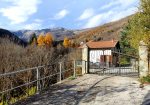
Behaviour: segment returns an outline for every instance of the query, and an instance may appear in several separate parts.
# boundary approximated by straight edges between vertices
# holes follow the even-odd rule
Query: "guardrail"
[[[68,78],[72,76],[75,77],[76,75],[76,61],[68,61],[66,62],[62,62],[49,65],[40,66],[26,69],[17,71],[10,72],[8,73],[0,74],[0,104],[2,105],[11,104],[35,94],[39,93],[43,90],[47,88],[51,85],[55,83],[60,82],[64,79]]]

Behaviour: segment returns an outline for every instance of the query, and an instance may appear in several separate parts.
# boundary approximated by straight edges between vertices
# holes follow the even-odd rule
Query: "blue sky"
[[[105,23],[112,22],[120,19],[129,15],[136,13],[139,2],[139,0],[0,0],[0,28],[3,28],[11,30],[28,29],[36,29],[49,28],[62,27],[70,29],[78,29],[89,28],[101,25]]]

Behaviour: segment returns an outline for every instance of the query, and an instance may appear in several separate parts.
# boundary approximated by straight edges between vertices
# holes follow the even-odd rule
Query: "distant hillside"
[[[81,42],[87,40],[92,40],[96,38],[96,39],[109,40],[113,39],[113,38],[117,40],[121,39],[120,38],[120,32],[124,26],[128,23],[129,19],[133,16],[129,16],[129,17],[124,18],[118,21],[105,24],[104,25],[89,29],[80,30],[76,31],[76,36],[74,38],[76,42]]]
[[[4,38],[8,39],[13,42],[20,45],[26,46],[27,44],[27,43],[20,39],[12,33],[9,31],[4,29],[0,29],[0,38]]]
[[[34,30],[21,30],[13,32],[13,33],[19,37],[20,38],[26,41],[29,41],[31,35],[34,33],[38,36],[39,34],[44,33],[51,32],[53,35],[55,39],[56,40],[60,40],[64,39],[65,36],[70,37],[72,37],[74,35],[74,31],[65,29],[66,28],[51,28],[53,29],[48,29]]]
[[[6,34],[4,35],[9,34],[9,37],[16,35],[19,37],[14,36],[13,39],[13,40],[17,40],[20,42],[18,43],[22,43],[22,41],[23,40],[25,41],[28,42],[32,34],[34,33],[38,36],[39,34],[44,33],[44,34],[48,32],[51,32],[53,35],[56,41],[58,41],[63,40],[65,36],[66,36],[75,40],[75,42],[79,43],[86,40],[91,40],[95,39],[108,40],[114,39],[119,40],[120,38],[120,32],[124,26],[128,23],[129,20],[132,16],[133,15],[129,16],[118,21],[105,24],[104,25],[92,28],[85,29],[79,30],[81,29],[77,30],[71,30],[63,28],[59,27],[61,28],[44,29],[38,30],[23,30],[13,31],[12,33],[8,31],[5,30],[4,32],[3,35]],[[2,33],[3,32],[2,30],[4,29],[1,29],[1,32]],[[23,39],[22,40],[20,40],[19,40],[20,39],[18,38]],[[1,34],[0,35],[1,35],[3,34]]]

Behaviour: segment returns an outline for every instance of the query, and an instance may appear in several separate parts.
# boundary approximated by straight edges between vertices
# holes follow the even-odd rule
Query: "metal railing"
[[[75,77],[76,75],[76,61],[68,61],[66,62],[62,62],[49,65],[40,66],[26,69],[17,71],[10,72],[8,73],[0,74],[0,104],[4,105],[9,104],[11,104],[35,94],[39,93],[43,90],[47,88],[53,84],[60,82],[64,79],[68,78],[72,76]]]
[[[125,54],[118,52],[113,52],[113,54],[118,54],[113,56],[115,56],[115,59],[114,60],[110,60],[110,58],[104,58],[104,55],[102,61],[100,58],[100,62],[89,62],[89,69],[90,73],[97,73],[101,75],[117,75],[122,76],[139,77],[139,66],[137,57]]]

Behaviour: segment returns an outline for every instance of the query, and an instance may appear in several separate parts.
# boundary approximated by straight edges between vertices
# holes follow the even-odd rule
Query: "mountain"
[[[63,40],[65,36],[68,37],[72,37],[74,35],[74,31],[72,30],[68,30],[64,28],[54,28],[50,29],[46,28],[48,29],[34,30],[20,30],[12,32],[13,33],[19,37],[21,39],[26,40],[24,41],[29,41],[31,35],[34,33],[38,36],[39,34],[44,33],[51,32],[52,33],[54,38],[56,39],[54,40]]]
[[[112,40],[110,39],[120,40],[120,32],[122,31],[123,27],[125,27],[127,24],[130,18],[132,18],[132,14],[131,16],[129,16],[120,20],[113,22],[105,24],[101,26],[96,27],[82,30],[78,30],[75,32],[76,34],[74,38],[74,40],[78,43],[82,42],[86,40],[100,39],[101,40]]]
[[[9,31],[5,29],[1,29],[0,27],[0,38],[4,38],[8,39],[13,42],[20,45],[26,46],[27,44],[27,43],[19,38],[15,35]]]
[[[75,42],[79,43],[84,41],[87,40],[99,39],[102,40],[109,40],[114,39],[119,40],[120,38],[120,32],[121,32],[123,27],[127,24],[129,20],[133,15],[129,16],[120,20],[113,22],[105,24],[104,25],[92,28],[75,30],[71,30],[63,28],[59,27],[61,28],[51,28],[53,29],[48,28],[39,30],[24,30],[12,31],[12,34],[10,31],[9,34],[12,35],[13,33],[13,36],[16,35],[15,37],[18,36],[17,38],[18,40],[18,37],[23,40],[27,42],[28,42],[32,34],[34,33],[38,36],[39,34],[44,33],[44,34],[48,32],[51,32],[56,41],[58,41],[63,40],[65,36],[73,39],[74,41],[75,39]]]

